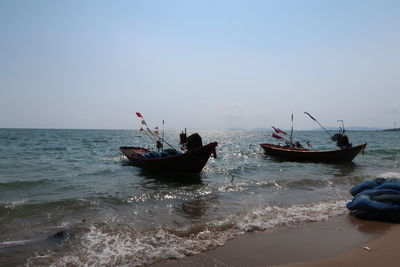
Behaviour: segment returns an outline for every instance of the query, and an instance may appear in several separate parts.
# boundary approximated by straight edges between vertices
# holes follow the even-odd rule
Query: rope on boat
[[[208,163],[209,166],[214,168],[223,173],[223,175],[227,177],[231,177],[231,182],[232,184],[235,178],[236,178],[249,181],[256,183],[258,183],[261,181],[256,180],[246,177],[245,177],[241,175],[235,175],[226,171],[220,170],[222,169],[210,163]]]

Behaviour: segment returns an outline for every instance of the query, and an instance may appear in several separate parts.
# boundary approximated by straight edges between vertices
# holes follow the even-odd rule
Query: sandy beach
[[[322,222],[304,223],[292,226],[279,228],[273,231],[249,233],[229,241],[225,245],[209,251],[180,259],[160,262],[154,265],[159,267],[176,266],[269,266],[273,265],[294,266],[361,266],[398,266],[397,254],[398,250],[396,242],[400,237],[400,226],[394,224],[381,222],[360,220],[350,215],[345,215]]]
[[[352,250],[334,257],[323,260],[312,262],[305,262],[289,264],[284,266],[399,266],[398,250],[398,241],[400,237],[400,225],[392,225],[385,233],[385,234],[375,240],[364,243],[360,246],[355,246]]]

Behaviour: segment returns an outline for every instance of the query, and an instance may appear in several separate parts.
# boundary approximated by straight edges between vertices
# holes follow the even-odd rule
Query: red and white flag
[[[142,113],[136,112],[137,117],[142,118],[143,118],[141,114]]]
[[[280,129],[273,126],[271,126],[275,131],[277,133],[281,133],[285,135],[287,135],[287,133],[282,130],[280,130]]]
[[[276,138],[277,139],[282,139],[282,137],[274,133],[272,133],[272,137]]]

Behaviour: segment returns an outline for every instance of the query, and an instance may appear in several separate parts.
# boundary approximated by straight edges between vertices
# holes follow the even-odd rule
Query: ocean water
[[[348,136],[353,144],[368,143],[364,154],[359,154],[352,163],[344,164],[303,163],[279,161],[263,155],[259,143],[274,142],[269,131],[199,131],[204,143],[218,141],[217,159],[211,159],[200,174],[167,174],[146,172],[129,164],[119,151],[119,146],[130,145],[152,146],[149,139],[137,131],[123,130],[82,130],[0,129],[0,266],[14,265],[77,266],[86,265],[125,266],[137,266],[154,263],[166,259],[180,258],[222,245],[228,240],[246,232],[268,230],[301,222],[318,221],[347,213],[345,205],[351,198],[348,189],[365,180],[380,177],[400,177],[400,145],[399,132],[367,131],[349,131]],[[299,140],[311,139],[315,149],[333,149],[334,145],[323,131],[295,131],[295,137]],[[166,140],[173,145],[178,143],[178,131],[166,131]]]

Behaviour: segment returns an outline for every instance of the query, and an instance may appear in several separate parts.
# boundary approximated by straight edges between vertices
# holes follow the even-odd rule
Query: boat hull
[[[156,158],[142,158],[139,156],[146,153],[150,151],[149,150],[137,147],[120,147],[120,151],[128,158],[132,165],[145,169],[149,170],[166,171],[189,172],[197,173],[201,171],[207,162],[211,155],[211,154],[215,154],[215,149],[217,145],[217,142],[214,142],[207,145],[196,148],[190,151],[184,153],[166,157]]]
[[[335,150],[317,151],[305,149],[287,148],[277,145],[265,143],[260,145],[264,150],[265,154],[278,158],[286,160],[299,161],[319,162],[334,163],[350,162],[358,155],[361,150],[365,149],[367,143],[356,146],[349,148],[339,150]]]

